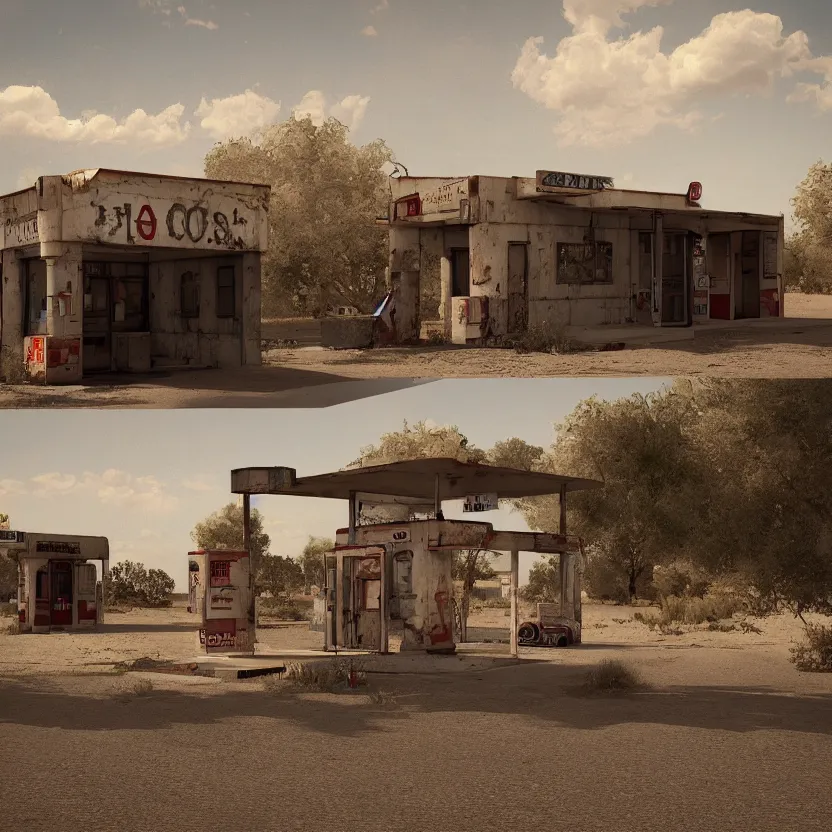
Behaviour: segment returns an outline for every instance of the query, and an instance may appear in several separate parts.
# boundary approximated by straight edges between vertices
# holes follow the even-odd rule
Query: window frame
[[[595,285],[608,286],[614,284],[613,261],[613,243],[603,240],[595,240],[578,243],[570,242],[556,242],[556,285],[573,285],[588,286]],[[569,280],[564,278],[562,262],[567,249],[580,247],[586,250],[590,245],[594,251],[591,259],[585,258],[582,265],[585,267],[589,265],[588,271],[592,279]],[[607,278],[603,280],[596,279],[600,264],[604,261],[608,262]]]
[[[220,318],[233,319],[237,317],[237,292],[236,269],[234,265],[217,266],[216,275],[216,317]],[[230,288],[231,292],[231,312],[227,311],[222,304],[222,291]],[[231,278],[230,282],[230,286],[222,286],[222,275],[230,273]]]

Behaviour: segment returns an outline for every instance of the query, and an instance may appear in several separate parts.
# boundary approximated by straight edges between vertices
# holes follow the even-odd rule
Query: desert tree
[[[11,556],[7,550],[0,547],[0,602],[16,596],[18,587],[18,563],[16,558]],[[10,529],[9,514],[0,513],[0,529]]]
[[[635,600],[645,582],[649,581],[653,566],[677,553],[685,540],[691,524],[689,500],[696,496],[701,470],[690,455],[688,435],[697,417],[691,399],[672,390],[653,395],[638,395],[612,402],[592,398],[584,401],[556,428],[556,441],[539,467],[550,472],[601,480],[604,488],[569,495],[569,532],[583,537],[596,555],[620,581],[620,594]],[[557,533],[559,526],[558,497],[543,497],[519,502],[530,527]]]
[[[111,567],[108,582],[108,604],[128,604],[146,607],[166,607],[171,605],[171,600],[175,585],[174,579],[161,569],[147,569],[143,564],[126,560]]]
[[[809,611],[832,613],[832,383],[828,380],[714,380],[693,385],[690,395],[701,415],[695,436],[696,453],[710,480],[699,504],[701,516],[696,533],[689,536],[688,549],[705,566],[718,573],[738,573],[755,591],[761,613],[787,608],[799,615]]]
[[[230,503],[197,524],[191,534],[192,540],[199,549],[221,549],[242,550],[244,546],[244,527],[242,506],[236,503]],[[263,558],[269,555],[270,537],[263,529],[263,516],[256,508],[250,511],[250,568],[257,584],[258,571]]]
[[[325,584],[324,554],[334,549],[334,541],[327,538],[310,536],[302,552],[297,559],[303,574],[304,591],[309,592],[314,585],[321,589]]]
[[[812,165],[803,181],[799,184],[792,200],[794,218],[798,229],[786,240],[785,263],[785,276],[787,288],[810,293],[832,293],[832,165],[820,160]]]
[[[263,313],[272,315],[324,313],[330,305],[347,304],[369,313],[385,291],[385,270],[388,262],[387,231],[376,221],[387,214],[390,196],[390,181],[384,167],[392,161],[391,151],[381,139],[359,147],[350,142],[348,127],[331,118],[316,126],[309,117],[299,119],[292,116],[287,121],[269,126],[253,136],[233,139],[217,144],[205,157],[204,169],[207,177],[266,184],[272,187],[269,215],[270,247],[263,261]]]

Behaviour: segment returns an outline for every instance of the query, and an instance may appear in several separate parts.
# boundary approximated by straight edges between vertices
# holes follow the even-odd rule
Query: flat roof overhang
[[[597,489],[603,487],[603,483],[594,480],[471,463],[465,463],[449,458],[413,460],[363,468],[348,469],[309,477],[297,478],[295,469],[284,467],[235,469],[231,473],[231,493],[255,495],[276,494],[334,499],[354,500],[360,495],[367,495],[367,502],[394,502],[411,505],[434,506],[437,495],[440,501],[461,499],[474,494],[497,494],[499,499],[515,499]]]

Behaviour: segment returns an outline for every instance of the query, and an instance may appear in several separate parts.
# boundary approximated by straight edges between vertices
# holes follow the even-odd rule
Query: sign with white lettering
[[[24,543],[24,533],[5,529],[0,529],[0,544],[7,544],[9,543],[20,544]]]
[[[555,171],[538,171],[536,175],[538,192],[556,192],[564,189],[586,191],[601,191],[614,186],[613,179],[609,177],[568,173]]]
[[[433,189],[420,193],[421,209],[422,216],[440,213],[458,213],[460,209],[460,202],[469,198],[468,179],[464,178],[445,183]]]
[[[466,497],[463,506],[463,512],[482,512],[498,510],[498,495],[493,493],[488,494],[470,495]]]

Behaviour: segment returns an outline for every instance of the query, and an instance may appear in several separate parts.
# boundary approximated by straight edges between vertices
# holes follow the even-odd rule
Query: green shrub
[[[482,607],[486,609],[510,609],[511,605],[511,600],[508,598],[490,598],[482,602]]]
[[[791,648],[791,660],[799,670],[806,672],[832,672],[832,626],[808,624],[805,629],[803,640]]]

